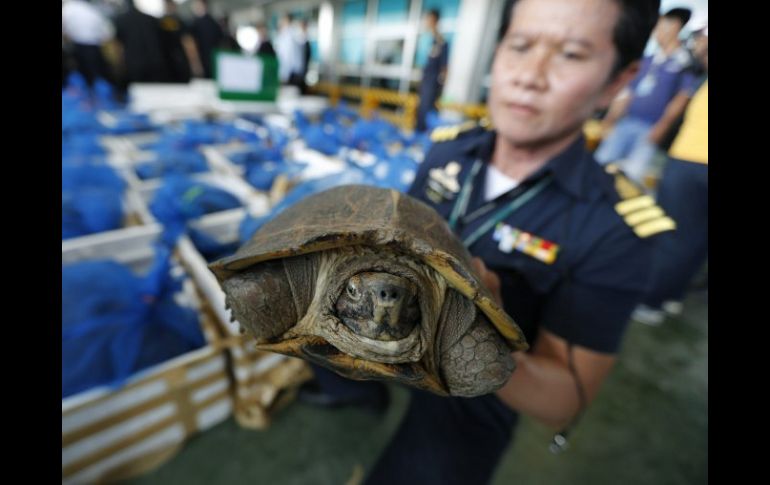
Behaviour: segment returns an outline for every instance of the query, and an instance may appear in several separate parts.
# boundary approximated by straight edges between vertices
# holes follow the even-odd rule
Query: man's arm
[[[593,351],[578,345],[573,345],[571,360],[568,341],[547,330],[541,328],[534,348],[529,352],[514,352],[513,356],[517,366],[510,379],[496,394],[508,406],[539,421],[548,426],[559,429],[569,424],[581,409],[581,405],[588,406],[595,396],[616,361],[615,355]],[[502,304],[499,277],[493,272],[488,270],[481,259],[475,257],[471,262],[480,277],[482,284],[488,288],[498,303]],[[582,403],[579,392],[583,393],[586,402]],[[575,375],[579,380],[580,390]]]
[[[546,330],[541,330],[534,348],[530,353],[517,352],[512,355],[518,366],[509,380],[496,394],[508,406],[539,421],[548,426],[558,429],[568,424],[580,411],[581,403],[576,381],[570,369],[568,346],[567,341]],[[603,382],[611,370],[616,360],[614,355],[600,353],[575,345],[572,350],[572,361],[586,400],[586,406],[593,400]]]
[[[197,47],[192,35],[188,34],[184,34],[181,39],[183,47],[191,69],[193,77],[201,78],[204,74],[201,59]]]
[[[668,104],[662,116],[652,127],[648,136],[648,140],[655,145],[659,145],[677,120],[684,112],[690,100],[690,94],[685,91],[680,91]]]

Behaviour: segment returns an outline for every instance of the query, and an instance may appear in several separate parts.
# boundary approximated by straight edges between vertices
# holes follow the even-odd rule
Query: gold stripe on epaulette
[[[432,142],[440,142],[453,140],[461,133],[474,128],[478,125],[474,120],[457,125],[441,127],[435,128],[431,133],[430,137]]]
[[[649,208],[655,205],[654,199],[648,195],[643,195],[641,196],[621,201],[614,206],[619,215],[624,216],[641,209]]]
[[[629,199],[644,195],[645,190],[626,176],[615,163],[611,163],[605,166],[605,171],[614,176],[615,188],[622,200]]]
[[[635,234],[641,238],[644,238],[663,232],[676,229],[676,223],[671,218],[664,216],[638,225],[633,228]]]
[[[617,173],[615,176],[615,188],[619,195],[623,199],[629,199],[640,196],[644,194],[644,190],[636,185],[622,173]]]
[[[451,140],[456,138],[459,133],[458,127],[437,127],[431,134],[431,141],[437,142],[441,142]]]
[[[662,209],[658,206],[654,206],[634,212],[633,212],[625,216],[625,220],[628,225],[633,226],[658,218],[665,216],[665,214]]]

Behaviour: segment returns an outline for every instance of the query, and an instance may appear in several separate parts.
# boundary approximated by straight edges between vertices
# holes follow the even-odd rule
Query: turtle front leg
[[[471,397],[491,393],[502,387],[510,377],[515,368],[515,363],[511,355],[511,350],[484,315],[471,301],[454,292],[447,298],[443,324],[446,328],[459,328],[455,321],[472,321],[471,325],[461,335],[444,333],[440,353],[440,365],[442,377],[453,396]]]
[[[313,285],[315,277],[315,262],[313,258],[297,257],[260,263],[227,279],[221,284],[226,296],[226,304],[231,308],[233,315],[259,343],[269,342],[279,337],[296,325],[306,312],[313,295]]]

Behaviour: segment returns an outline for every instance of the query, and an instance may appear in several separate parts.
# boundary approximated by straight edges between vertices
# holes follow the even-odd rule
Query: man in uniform
[[[161,30],[157,19],[139,10],[136,6],[134,0],[126,0],[127,10],[116,17],[115,22],[116,36],[124,73],[124,82],[128,85],[135,83],[149,83],[168,82],[169,78],[168,69],[162,50]]]
[[[194,40],[190,34],[187,26],[177,12],[177,6],[175,0],[165,0],[165,14],[160,20],[161,40],[167,68],[169,72],[169,81],[175,83],[188,83],[192,77],[203,77],[203,69]]]
[[[426,130],[426,117],[429,112],[436,109],[436,103],[441,95],[446,76],[448,59],[448,46],[438,29],[440,15],[438,10],[433,9],[429,11],[426,17],[426,24],[433,38],[432,46],[426,63],[423,69],[421,82],[419,90],[419,101],[416,130],[421,133]]]
[[[489,122],[437,129],[432,135],[434,144],[422,164],[409,193],[439,211],[476,259],[479,276],[525,333],[531,350],[513,354],[518,366],[510,379],[497,393],[474,398],[442,397],[415,390],[398,430],[369,473],[366,484],[487,484],[510,440],[520,412],[562,432],[555,436],[554,445],[561,445],[564,432],[592,400],[612,368],[631,312],[641,299],[648,279],[652,236],[674,228],[676,224],[654,205],[654,201],[620,172],[600,166],[586,150],[581,126],[596,110],[603,109],[634,76],[648,38],[658,18],[659,0],[508,0],[491,74]]]
[[[190,31],[195,42],[198,54],[201,61],[203,72],[203,76],[208,79],[212,79],[214,75],[214,51],[220,47],[224,37],[224,33],[221,26],[209,12],[208,0],[194,0],[192,7],[194,15],[194,19],[191,26]]]

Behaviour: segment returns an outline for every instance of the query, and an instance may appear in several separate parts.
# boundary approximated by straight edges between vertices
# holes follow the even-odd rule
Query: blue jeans
[[[615,162],[629,178],[641,183],[650,163],[658,150],[656,145],[648,141],[647,137],[653,124],[642,120],[627,117],[620,120],[604,141],[600,145],[594,155],[597,161],[603,165]]]

